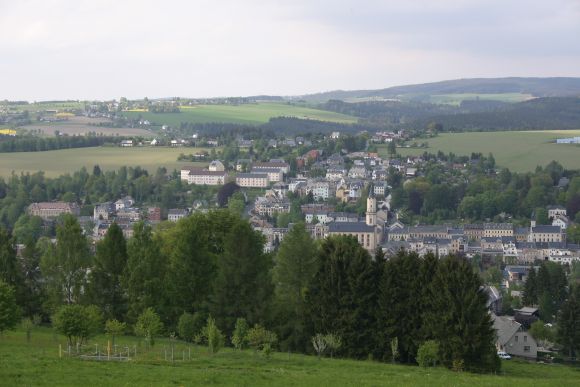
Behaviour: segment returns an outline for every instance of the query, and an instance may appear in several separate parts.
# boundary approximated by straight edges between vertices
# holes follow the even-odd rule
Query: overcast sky
[[[580,0],[292,0],[193,0],[189,1],[167,0],[0,0],[0,99],[18,100],[142,98],[181,96],[188,97],[236,96],[261,94],[294,95],[339,89],[368,89],[457,78],[519,76],[580,76]]]

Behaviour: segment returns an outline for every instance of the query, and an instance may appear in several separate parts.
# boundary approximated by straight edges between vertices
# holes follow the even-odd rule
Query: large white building
[[[239,173],[236,177],[236,184],[242,187],[247,187],[264,188],[268,187],[269,183],[268,174],[264,173]]]
[[[203,185],[220,185],[224,184],[227,178],[227,173],[224,171],[211,171],[199,168],[189,168],[181,170],[181,181],[187,181],[188,184]]]
[[[282,168],[257,168],[253,167],[251,171],[251,173],[258,174],[267,174],[269,182],[279,182],[283,181],[283,175],[284,173]]]

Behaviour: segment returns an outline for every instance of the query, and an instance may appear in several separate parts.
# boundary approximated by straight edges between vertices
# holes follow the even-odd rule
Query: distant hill
[[[450,80],[423,84],[408,85],[372,90],[358,90],[348,91],[338,90],[301,96],[297,98],[307,101],[318,101],[358,99],[397,99],[425,101],[426,97],[436,95],[459,94],[510,94],[517,93],[530,95],[534,97],[575,96],[580,96],[580,78],[565,77],[537,78],[507,77],[509,78],[481,78]]]

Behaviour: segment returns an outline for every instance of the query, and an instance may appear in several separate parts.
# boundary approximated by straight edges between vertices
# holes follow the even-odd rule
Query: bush
[[[111,337],[113,347],[115,344],[115,338],[125,333],[126,329],[126,323],[122,322],[120,322],[115,319],[111,319],[113,320],[108,320],[105,324],[105,331],[108,336]]]
[[[95,306],[70,305],[66,305],[59,308],[53,317],[53,325],[56,331],[67,337],[68,343],[71,346],[84,343],[89,338],[97,334],[100,330],[102,326],[102,315],[99,309]]]
[[[424,343],[419,347],[417,355],[417,361],[419,365],[423,367],[427,367],[436,366],[438,359],[439,343],[433,340],[429,340]]]
[[[247,337],[249,345],[252,348],[256,351],[260,351],[267,357],[269,357],[271,353],[273,345],[277,342],[277,338],[276,334],[272,332],[257,324],[248,331]]]
[[[196,333],[195,330],[195,324],[194,317],[192,314],[184,312],[180,317],[178,322],[178,326],[177,326],[179,337],[185,341],[192,342]]]
[[[337,335],[333,334],[328,334],[324,336],[324,340],[326,343],[326,345],[330,351],[331,357],[332,358],[335,351],[337,351],[342,346],[342,342],[341,338]]]
[[[162,329],[163,329],[163,325],[159,317],[152,308],[146,308],[143,312],[138,318],[138,320],[135,326],[135,333],[137,336],[141,336],[145,338],[146,343],[150,346],[154,345],[154,337],[159,335]]]
[[[207,321],[207,325],[205,329],[208,345],[209,350],[211,354],[216,354],[223,347],[225,340],[224,336],[215,323],[215,320],[210,316]]]
[[[248,340],[247,336],[249,328],[247,323],[244,318],[238,318],[236,322],[234,331],[231,340],[232,343],[237,350],[242,350],[247,344]]]
[[[17,306],[13,288],[6,283],[0,279],[0,335],[4,330],[9,330],[15,327],[19,320],[20,316],[19,310]]]

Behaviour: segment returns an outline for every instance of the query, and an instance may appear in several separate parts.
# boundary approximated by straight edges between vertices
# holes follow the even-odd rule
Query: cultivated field
[[[78,170],[83,166],[92,171],[93,166],[98,164],[103,170],[116,170],[122,166],[140,166],[152,172],[156,171],[158,167],[165,167],[170,171],[180,168],[185,165],[191,165],[206,166],[208,163],[177,162],[177,158],[180,153],[189,154],[205,150],[201,148],[183,148],[149,147],[122,148],[117,147],[92,147],[88,148],[65,149],[41,152],[26,152],[0,153],[0,176],[7,177],[12,173],[44,171],[47,177],[55,177],[65,173],[72,173]]]
[[[209,355],[206,347],[192,346],[176,341],[174,349],[174,363],[165,359],[165,348],[170,354],[170,344],[168,340],[158,339],[154,347],[147,351],[138,339],[133,337],[123,337],[116,340],[119,347],[137,348],[137,356],[128,361],[98,361],[69,358],[65,354],[59,359],[59,344],[66,349],[66,339],[62,336],[53,334],[49,328],[39,328],[32,332],[31,342],[27,344],[24,332],[8,332],[0,337],[0,384],[8,386],[111,386],[115,385],[150,386],[229,385],[252,386],[330,386],[394,385],[402,386],[576,386],[580,377],[580,369],[567,366],[525,363],[516,360],[503,362],[503,369],[499,375],[482,375],[467,373],[456,373],[439,367],[425,369],[415,366],[394,365],[371,361],[333,360],[326,358],[318,361],[317,357],[274,352],[269,360],[251,350],[236,352],[226,349],[214,355]],[[104,351],[107,341],[107,337],[101,336],[91,340],[86,352]]]
[[[69,135],[85,135],[90,132],[105,135],[133,136],[154,137],[153,133],[147,130],[139,128],[118,128],[105,125],[110,125],[110,121],[102,118],[92,118],[79,116],[75,116],[63,121],[47,122],[40,122],[21,127],[20,129],[33,130],[40,130],[44,135],[53,136],[57,130],[61,133]],[[106,126],[95,126],[101,124]]]
[[[553,160],[560,162],[564,167],[576,169],[580,167],[580,146],[569,144],[557,144],[549,142],[559,138],[580,136],[580,130],[563,130],[561,131],[527,131],[493,132],[449,133],[440,134],[438,137],[428,140],[429,148],[425,149],[419,149],[397,148],[397,152],[403,155],[418,155],[425,152],[436,153],[440,150],[446,153],[452,152],[458,155],[469,155],[473,152],[479,152],[485,154],[492,153],[498,165],[519,172],[534,171],[537,165],[544,166]],[[381,145],[380,150],[381,154],[386,155],[386,146]]]
[[[122,113],[129,118],[136,118],[140,116],[158,125],[178,126],[183,122],[197,123],[216,122],[248,124],[258,124],[267,122],[270,118],[284,116],[335,122],[342,123],[355,123],[358,118],[342,114],[304,107],[290,105],[282,103],[258,103],[254,104],[228,105],[209,105],[187,106],[181,107],[181,113],[153,113],[138,111],[129,111]]]

